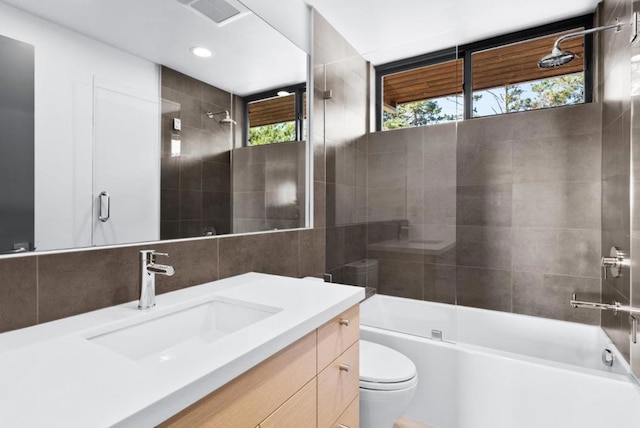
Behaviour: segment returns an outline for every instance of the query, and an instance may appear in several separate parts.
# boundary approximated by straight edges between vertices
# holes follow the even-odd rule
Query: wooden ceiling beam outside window
[[[265,100],[256,101],[249,103],[249,123],[251,127],[270,125],[278,123],[295,121],[295,95],[292,94],[287,96],[270,98]]]
[[[537,64],[540,58],[550,53],[556,39],[561,35],[582,30],[577,28],[574,30],[532,40],[478,52],[473,54],[473,91],[505,86],[518,83],[534,81],[574,73],[582,72],[584,68],[584,37],[566,40],[560,47],[574,53],[578,56],[570,63],[562,67],[547,69],[540,69]]]
[[[441,97],[454,94],[462,93],[463,71],[463,59],[450,61],[394,74],[384,76],[383,81],[384,88],[383,91],[385,104],[393,106],[410,102]]]
[[[250,127],[254,127],[263,126],[295,121],[295,93],[287,96],[280,96],[262,100],[249,102],[249,121]],[[306,118],[306,92],[303,96],[303,111]]]

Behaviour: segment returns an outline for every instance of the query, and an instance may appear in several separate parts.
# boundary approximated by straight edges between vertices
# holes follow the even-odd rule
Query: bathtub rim
[[[488,354],[499,358],[522,361],[527,363],[548,366],[560,370],[566,370],[596,377],[604,377],[613,381],[626,382],[632,382],[636,387],[640,395],[640,384],[630,371],[630,367],[622,357],[618,350],[612,345],[614,353],[624,373],[615,373],[543,358],[526,355],[492,348],[460,342],[455,343],[446,341],[441,341],[421,336],[360,324],[361,331],[383,334],[413,341],[423,342],[436,346],[440,346],[452,349],[456,349],[473,354]],[[365,340],[371,340],[367,338]]]

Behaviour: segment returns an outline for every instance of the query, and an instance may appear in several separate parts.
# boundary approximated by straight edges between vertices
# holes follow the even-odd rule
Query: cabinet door
[[[354,343],[359,339],[359,305],[354,306],[325,324],[318,329],[318,372],[322,371],[325,367]]]
[[[359,394],[351,403],[349,406],[333,425],[333,428],[359,428]]]
[[[166,421],[159,426],[162,428],[225,427],[242,428],[254,428],[316,376],[316,335],[315,331],[288,347]]]
[[[317,382],[315,378],[306,385],[284,404],[264,421],[260,424],[260,428],[312,428],[316,427],[316,396]]]
[[[324,369],[318,376],[318,428],[325,428],[332,427],[335,422],[343,413],[359,393],[359,342],[356,342],[347,350]]]

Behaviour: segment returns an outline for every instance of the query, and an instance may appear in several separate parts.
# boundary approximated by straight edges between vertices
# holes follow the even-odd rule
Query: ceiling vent
[[[236,1],[230,0],[178,0],[178,2],[186,6],[190,9],[196,12],[214,22],[219,26],[225,25],[251,12],[248,9]]]

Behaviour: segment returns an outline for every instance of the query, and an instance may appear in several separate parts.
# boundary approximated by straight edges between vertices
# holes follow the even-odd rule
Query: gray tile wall
[[[218,122],[220,115],[211,120],[204,114],[208,111],[218,112],[224,110],[231,110],[231,94],[166,67],[162,67],[162,104],[163,108],[161,137],[162,141],[161,180],[161,239],[171,239],[203,236],[206,229],[213,227],[218,235],[231,233],[231,173],[230,156],[232,145],[232,127]],[[182,153],[180,157],[171,157],[171,138],[174,134],[180,136]],[[173,118],[179,118],[182,122],[182,131],[173,130]]]
[[[625,26],[620,33],[604,32],[600,34],[601,66],[600,72],[602,108],[602,230],[601,255],[608,255],[612,246],[618,247],[627,254],[630,254],[631,239],[630,226],[630,160],[631,106],[631,46],[629,42],[630,26]],[[602,313],[601,325],[628,360],[630,352],[629,341],[629,325],[627,316],[606,311]],[[607,302],[618,301],[625,305],[630,304],[630,272],[625,272],[621,277],[602,280],[602,301]],[[632,0],[605,0],[601,5],[599,12],[601,25],[613,24],[616,18],[628,19],[632,12]]]
[[[157,290],[159,294],[252,271],[297,277],[321,275],[324,270],[324,243],[322,230],[307,229],[240,236],[215,237],[181,242],[166,242],[142,246],[87,250],[43,255],[33,255],[0,259],[0,276],[2,283],[0,290],[0,333],[135,300],[139,297],[139,249],[154,249],[171,254],[167,263],[175,267],[177,273],[172,277],[157,277]]]
[[[364,141],[368,120],[367,98],[368,94],[369,65],[321,15],[314,11],[314,87],[315,91],[314,112],[314,137],[315,147],[326,151],[326,163],[315,164],[316,180],[315,184],[316,204],[323,197],[326,202],[326,210],[322,212],[315,208],[316,225],[325,227],[326,243],[326,272],[331,273],[335,282],[343,282],[343,266],[350,262],[362,259],[366,256],[366,148]],[[324,92],[331,90],[331,99],[323,99]]]
[[[367,221],[367,257],[379,261],[378,293],[454,303],[456,292],[456,274],[455,270],[457,201],[456,196],[456,124],[444,124],[431,126],[372,133],[367,137]],[[435,248],[420,249],[420,241],[441,241],[449,244]],[[415,241],[414,250],[401,249],[384,245]]]
[[[368,205],[368,228],[369,258],[380,260],[379,292],[389,294],[592,324],[600,323],[599,312],[572,309],[568,304],[572,291],[587,298],[599,299],[600,289],[599,273],[601,205],[601,106],[596,103],[462,121],[457,124],[447,124],[369,134],[367,143]],[[378,243],[398,239],[399,228],[407,223],[409,227],[405,240],[451,242],[452,246],[411,252],[394,249],[380,251]],[[380,233],[380,224],[396,224],[390,233]]]

